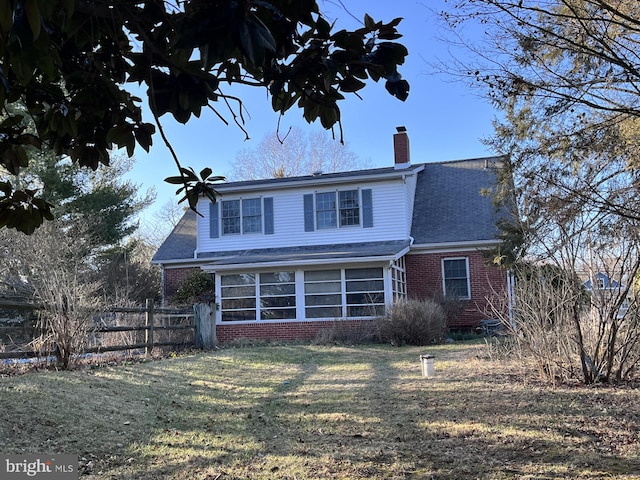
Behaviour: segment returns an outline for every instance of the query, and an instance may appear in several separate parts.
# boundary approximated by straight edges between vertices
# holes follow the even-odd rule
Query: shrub
[[[442,306],[433,300],[409,300],[395,303],[378,322],[378,329],[381,340],[390,342],[395,345],[425,345],[444,342],[447,326],[446,313]]]
[[[214,285],[210,274],[200,270],[194,270],[189,275],[180,285],[172,299],[171,303],[177,305],[185,305],[200,301],[206,302],[215,301],[213,289]]]
[[[353,323],[338,319],[336,319],[330,328],[322,329],[318,331],[313,342],[318,345],[329,345],[333,344],[344,345],[356,345],[374,343],[376,340],[375,328],[373,328],[371,322],[367,322]]]

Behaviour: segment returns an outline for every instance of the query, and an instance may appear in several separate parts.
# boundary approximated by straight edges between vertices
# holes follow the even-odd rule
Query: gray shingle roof
[[[172,260],[193,260],[197,243],[196,234],[197,214],[191,210],[187,210],[176,226],[161,245],[152,259],[152,262],[162,262]]]
[[[494,240],[498,231],[495,224],[502,213],[496,211],[490,197],[482,194],[481,190],[489,188],[495,183],[495,173],[492,167],[500,161],[500,157],[423,164],[425,169],[418,174],[411,234],[416,245]],[[367,243],[323,246],[304,246],[285,249],[267,249],[233,252],[207,253],[199,255],[198,260],[211,258],[216,264],[243,263],[256,263],[281,260],[333,258],[337,259],[362,256],[381,256],[398,253],[404,247],[394,242],[371,242]],[[159,263],[168,261],[193,260],[196,247],[196,214],[189,209],[155,254],[152,261]],[[307,176],[281,179],[260,180],[228,184],[255,188],[264,185],[286,185],[290,182],[304,180]],[[394,172],[392,167],[323,175],[335,179],[357,175],[368,175]],[[421,166],[413,164],[412,169]],[[309,176],[309,181],[315,177]]]
[[[213,265],[234,265],[277,262],[283,263],[292,262],[306,262],[310,263],[327,260],[351,259],[377,257],[386,258],[394,256],[410,245],[408,239],[398,241],[366,242],[361,243],[339,244],[260,249],[202,253],[198,258],[211,260],[206,263]]]
[[[412,235],[416,244],[424,244],[494,240],[498,232],[495,224],[500,215],[496,210],[490,197],[481,193],[483,189],[491,188],[496,182],[494,167],[500,161],[499,157],[486,158],[439,163],[427,163],[424,170],[418,176],[412,226]]]
[[[355,178],[360,178],[380,176],[400,176],[420,167],[420,164],[411,165],[403,169],[397,169],[393,166],[389,167],[382,167],[353,171],[326,173],[292,177],[276,178],[227,182],[213,185],[215,189],[223,192],[226,190],[244,189],[244,188],[253,190],[258,187],[273,188],[283,188],[302,183],[306,185],[316,182],[330,182],[351,181]]]

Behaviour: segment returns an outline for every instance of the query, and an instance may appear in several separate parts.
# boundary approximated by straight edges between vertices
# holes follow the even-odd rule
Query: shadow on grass
[[[34,452],[77,453],[82,457],[82,478],[145,479],[174,478],[186,479],[361,478],[597,478],[628,475],[640,471],[638,439],[638,392],[632,391],[581,389],[550,390],[511,381],[495,373],[496,367],[474,357],[475,346],[435,347],[428,350],[436,355],[436,378],[421,378],[419,356],[426,349],[371,346],[358,348],[299,346],[235,349],[137,365],[73,372],[48,373],[1,379],[0,450],[6,453]]]

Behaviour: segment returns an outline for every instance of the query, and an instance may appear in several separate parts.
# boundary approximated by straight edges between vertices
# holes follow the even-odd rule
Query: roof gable
[[[197,222],[196,213],[188,208],[178,223],[164,241],[161,245],[151,260],[155,263],[162,263],[166,261],[189,260],[193,259],[197,244]]]
[[[490,196],[483,194],[483,190],[489,189],[496,184],[496,174],[495,169],[499,164],[501,157],[484,158],[438,163],[424,164],[425,168],[419,174],[416,188],[412,227],[412,236],[416,245],[496,240],[498,232],[496,222],[505,213],[497,212]]]
[[[344,182],[369,181],[380,178],[386,179],[416,174],[417,178],[411,229],[414,245],[491,241],[496,240],[498,231],[495,223],[505,213],[496,211],[490,196],[481,194],[483,190],[491,188],[496,182],[495,167],[500,163],[500,156],[476,159],[415,165],[406,170],[397,170],[393,167],[297,177],[224,183],[214,187],[223,194],[273,189],[309,187],[326,183],[334,185]],[[152,258],[153,263],[177,263],[181,261],[196,261],[197,235],[197,213],[188,210]]]

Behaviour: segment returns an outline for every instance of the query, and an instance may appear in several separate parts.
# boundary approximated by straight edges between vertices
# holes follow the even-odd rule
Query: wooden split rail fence
[[[214,306],[209,304],[199,304],[190,309],[175,309],[155,307],[152,300],[147,300],[145,307],[114,307],[105,311],[101,315],[133,315],[144,316],[144,322],[139,324],[113,325],[95,323],[88,331],[92,336],[97,337],[101,334],[122,333],[132,333],[133,341],[122,344],[95,344],[84,348],[82,353],[99,353],[130,350],[144,350],[148,355],[154,347],[192,347],[208,349],[216,345]],[[13,351],[0,351],[0,359],[12,359],[40,357],[53,355],[53,351],[45,351],[21,348],[16,349],[14,344]],[[37,310],[43,308],[38,305],[13,302],[0,300],[0,309],[9,310]],[[0,327],[0,333],[26,333],[29,327],[21,326]],[[171,339],[167,340],[166,336],[171,336],[172,332],[183,332],[179,340]],[[30,336],[35,337],[48,333],[31,328]],[[144,332],[144,339],[139,338],[138,332]],[[176,323],[176,319],[182,320]]]

